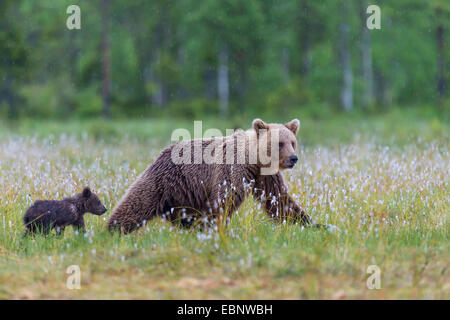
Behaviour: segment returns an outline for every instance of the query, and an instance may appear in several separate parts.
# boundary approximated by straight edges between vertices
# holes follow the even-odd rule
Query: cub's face
[[[97,195],[92,192],[91,191],[87,186],[83,191],[82,194],[83,199],[85,202],[86,211],[96,215],[100,215],[104,214],[107,210],[106,208],[101,202]]]
[[[270,166],[272,167],[272,171],[276,171],[293,168],[298,160],[296,153],[297,143],[296,138],[300,125],[299,119],[295,119],[285,124],[267,124],[258,118],[253,121],[253,127],[257,134],[258,142],[259,155],[261,158],[261,149],[267,150],[267,155],[271,159],[265,162],[261,161],[264,163],[270,162]]]

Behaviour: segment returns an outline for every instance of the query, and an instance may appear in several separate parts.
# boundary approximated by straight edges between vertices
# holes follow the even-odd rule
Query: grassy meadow
[[[317,222],[337,225],[341,231],[336,233],[273,223],[250,197],[233,217],[229,226],[212,233],[178,229],[158,218],[136,232],[125,236],[110,233],[105,229],[108,215],[129,186],[169,142],[171,131],[178,127],[192,127],[192,122],[175,122],[171,120],[155,120],[40,122],[3,123],[0,135],[0,299],[9,299],[324,299],[450,299],[449,250],[450,172],[449,123],[438,119],[393,114],[364,119],[357,116],[325,119],[303,118],[299,136],[299,162],[295,168],[284,173],[291,192]],[[109,210],[101,217],[86,214],[87,233],[79,235],[69,226],[64,234],[23,238],[22,214],[37,199],[63,198],[78,192],[88,184],[100,197]],[[79,264],[81,271],[81,290],[70,290],[66,287],[67,267]],[[377,265],[381,271],[381,289],[369,290],[366,285],[369,265]],[[206,121],[203,128],[249,127],[251,119],[222,123],[217,120]]]

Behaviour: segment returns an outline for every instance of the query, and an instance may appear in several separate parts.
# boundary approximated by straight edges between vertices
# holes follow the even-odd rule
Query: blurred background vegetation
[[[366,29],[368,0],[251,0],[127,0],[0,0],[0,117],[5,125],[17,119],[31,127],[30,120],[105,118],[100,123],[113,119],[140,118],[151,119],[223,119],[240,126],[243,120],[258,116],[271,121],[301,116],[316,119],[346,115],[347,119],[395,113],[397,119],[413,114],[420,118],[429,118],[432,126],[437,127],[449,120],[450,100],[448,91],[450,51],[447,46],[449,38],[450,2],[445,0],[418,0],[372,1],[381,8],[381,30]],[[67,30],[67,6],[75,4],[81,7],[81,30]]]

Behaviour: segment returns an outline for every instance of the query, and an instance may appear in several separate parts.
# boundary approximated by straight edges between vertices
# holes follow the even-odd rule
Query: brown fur
[[[107,210],[101,202],[96,194],[92,193],[88,186],[82,192],[72,197],[61,200],[39,200],[35,201],[25,214],[23,219],[26,229],[25,235],[29,233],[33,233],[37,231],[47,234],[54,228],[57,228],[58,233],[62,233],[67,225],[71,225],[82,231],[85,229],[84,214],[88,212],[98,215],[104,214]]]
[[[290,196],[280,171],[286,168],[292,168],[292,157],[296,158],[295,153],[296,143],[295,136],[299,128],[299,120],[294,120],[285,125],[277,124],[266,124],[257,118],[253,123],[253,130],[239,131],[227,137],[191,140],[172,145],[163,150],[155,162],[148,167],[131,187],[113,211],[108,223],[110,230],[119,229],[127,234],[157,216],[162,216],[173,222],[178,222],[185,226],[190,226],[199,221],[217,222],[217,219],[226,218],[239,208],[247,195],[251,194],[262,203],[265,210],[274,220],[281,221],[285,220],[298,221],[306,224],[310,223],[310,219]],[[195,145],[203,151],[214,143],[224,150],[223,155],[212,154],[213,157],[225,156],[227,147],[231,144],[236,163],[239,155],[245,155],[245,164],[208,164],[204,161],[199,164],[174,164],[171,157],[174,147],[182,144],[193,146],[190,156],[194,159]],[[260,170],[265,166],[259,162],[249,165],[250,146],[256,144],[258,148],[267,143],[267,138],[277,129],[279,133],[279,159],[272,159],[279,164],[271,175],[261,175]],[[274,154],[269,148],[270,154]]]

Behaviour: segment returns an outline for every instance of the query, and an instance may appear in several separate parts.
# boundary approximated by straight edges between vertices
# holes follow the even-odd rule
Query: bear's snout
[[[107,209],[104,205],[100,211],[100,215],[104,214],[105,212],[106,214]]]
[[[298,158],[296,155],[291,155],[289,159],[291,164],[291,167],[295,166],[296,162],[297,164]]]

